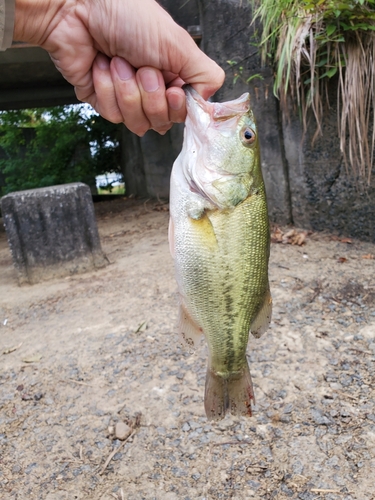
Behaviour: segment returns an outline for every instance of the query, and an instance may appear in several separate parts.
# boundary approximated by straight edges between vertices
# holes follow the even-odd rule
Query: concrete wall
[[[272,68],[262,68],[255,42],[255,27],[251,24],[253,11],[246,0],[162,0],[160,2],[183,27],[200,24],[202,29],[201,48],[226,71],[226,82],[214,98],[219,101],[233,99],[245,92],[250,92],[252,105],[257,121],[260,134],[263,173],[265,180],[271,220],[282,224],[293,223],[300,227],[316,230],[329,230],[375,242],[375,171],[371,187],[366,190],[346,171],[341,158],[336,126],[337,118],[336,112],[335,81],[331,90],[331,107],[326,114],[322,136],[312,145],[315,126],[312,120],[307,134],[303,136],[301,124],[298,115],[291,107],[287,117],[281,112],[278,101],[273,94]],[[181,147],[182,136],[181,128],[174,128],[162,138],[151,131],[142,139],[131,139],[136,145],[134,153],[130,148],[125,155],[130,159],[125,166],[125,178],[128,189],[136,194],[167,196],[170,172],[173,162]],[[242,78],[233,84],[234,67],[227,63],[228,59],[237,62],[236,70],[242,65]],[[247,85],[245,79],[255,74],[261,74],[263,79],[254,79]],[[137,166],[133,159],[138,158]]]
[[[335,90],[333,87],[331,99],[332,107],[326,114],[323,123],[323,135],[312,144],[312,140],[315,132],[315,124],[313,119],[304,137],[298,116],[291,112],[291,118],[283,117],[283,133],[285,148],[286,162],[289,174],[289,187],[291,195],[292,219],[297,226],[309,228],[316,230],[327,230],[375,242],[375,172],[373,168],[371,186],[361,180],[348,173],[340,154],[337,130],[337,114]]]

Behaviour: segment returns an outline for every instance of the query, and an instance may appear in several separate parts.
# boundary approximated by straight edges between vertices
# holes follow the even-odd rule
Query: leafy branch
[[[257,79],[263,80],[264,79],[262,75],[258,73],[252,75],[248,77],[245,77],[244,72],[244,67],[242,66],[238,66],[238,63],[234,60],[227,60],[227,62],[234,72],[233,80],[233,84],[235,84],[239,80],[246,84],[249,84],[252,80]],[[237,66],[239,67],[237,69],[236,66]]]
[[[78,106],[60,106],[52,108],[29,109],[17,111],[0,111],[0,195],[14,191],[65,183],[80,181],[95,185],[94,176],[111,171],[120,172],[119,126],[106,121],[95,113],[87,113],[84,105]]]

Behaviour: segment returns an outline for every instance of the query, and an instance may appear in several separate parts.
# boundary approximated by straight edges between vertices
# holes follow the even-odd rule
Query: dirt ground
[[[250,339],[248,354],[257,402],[252,419],[228,417],[220,423],[209,423],[204,416],[203,397],[206,363],[206,347],[191,355],[180,347],[175,327],[177,312],[176,287],[167,241],[168,207],[155,202],[123,200],[96,204],[101,242],[111,264],[99,271],[19,288],[3,229],[0,234],[0,499],[92,500],[153,499],[161,500],[236,499],[367,500],[375,498],[375,259],[375,245],[324,234],[308,234],[304,246],[275,243],[271,244],[270,279],[275,311],[270,329],[260,340]],[[113,429],[118,422],[125,422],[125,439],[117,439]],[[276,239],[283,239],[279,230]]]

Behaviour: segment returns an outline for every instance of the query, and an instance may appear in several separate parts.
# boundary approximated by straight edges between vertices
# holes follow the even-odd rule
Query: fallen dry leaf
[[[276,243],[288,244],[301,246],[305,244],[308,233],[307,231],[298,231],[295,229],[291,229],[284,233],[282,231],[279,227],[276,226],[271,233],[271,242]]]
[[[348,259],[344,257],[340,257],[337,259],[339,263],[342,263],[347,262]]]
[[[21,399],[25,401],[28,401],[33,399],[34,398],[30,395],[26,393],[24,393],[21,395]]]
[[[10,348],[4,351],[3,352],[4,356],[6,354],[9,354],[15,351],[21,347],[23,343],[22,341],[21,343],[16,346]]]
[[[375,259],[375,256],[372,254],[366,254],[361,257],[363,259],[368,259],[370,260]]]
[[[155,205],[153,208],[154,211],[169,211],[169,204],[162,204],[158,205]]]
[[[36,355],[34,356],[22,359],[22,361],[26,363],[30,363],[39,362],[42,358],[42,356],[40,355]]]
[[[147,325],[148,326],[146,321],[143,321],[138,327],[135,332],[136,333],[143,332],[147,329]]]
[[[352,244],[353,242],[354,241],[350,238],[346,237],[342,237],[335,235],[331,235],[330,237],[331,241],[337,241],[343,243]]]
[[[272,231],[271,236],[271,241],[274,243],[282,243],[283,234],[280,228],[278,227],[277,227]]]

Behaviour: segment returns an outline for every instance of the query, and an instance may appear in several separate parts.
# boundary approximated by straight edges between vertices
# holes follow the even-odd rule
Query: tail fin
[[[246,361],[244,369],[240,372],[231,374],[226,379],[217,374],[208,366],[205,389],[205,400],[204,402],[206,414],[208,420],[218,420],[224,418],[228,409],[233,415],[252,416],[251,402],[255,403],[254,395],[249,368]]]

